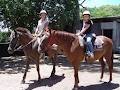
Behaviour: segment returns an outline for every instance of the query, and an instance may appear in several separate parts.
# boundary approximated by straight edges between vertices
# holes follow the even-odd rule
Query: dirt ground
[[[73,69],[69,63],[64,56],[59,56],[57,60],[56,72],[56,76],[52,78],[49,78],[50,74],[52,70],[52,64],[46,59],[44,63],[40,64],[40,71],[42,80],[39,82],[38,83],[37,79],[38,78],[36,68],[33,62],[30,66],[30,67],[29,71],[27,75],[26,82],[25,84],[21,84],[21,82],[24,70],[25,70],[25,60],[24,62],[25,57],[5,57],[1,58],[0,63],[0,90],[72,90],[74,83],[74,78]],[[100,64],[97,62],[92,63],[94,64],[89,64],[85,62],[82,62],[79,69],[79,79],[80,81],[79,86],[79,90],[120,90],[120,55],[115,55],[114,64],[113,80],[112,83],[107,83],[108,79],[109,81],[109,76],[108,69],[106,69],[103,80],[102,82],[98,81],[100,80]]]

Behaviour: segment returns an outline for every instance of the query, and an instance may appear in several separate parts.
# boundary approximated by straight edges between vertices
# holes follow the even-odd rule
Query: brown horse
[[[44,43],[42,45],[41,43],[41,47],[45,50],[47,50],[47,47],[51,46],[53,43],[58,45],[63,51],[64,53],[68,58],[68,59],[74,68],[74,76],[75,80],[74,89],[77,89],[78,87],[79,80],[78,76],[78,72],[80,61],[84,60],[85,54],[84,50],[84,46],[80,46],[78,36],[74,34],[69,33],[61,31],[50,30],[50,36],[42,42]],[[112,49],[113,45],[112,40],[104,36],[97,36],[96,39],[99,39],[103,41],[103,46],[100,50],[96,50],[94,51],[95,59],[93,60],[99,60],[101,64],[101,80],[103,77],[105,65],[105,63],[104,58],[105,58],[109,68],[110,78],[109,77],[109,82],[112,81],[112,77],[113,63],[113,58]],[[46,45],[45,43],[46,41],[47,43]]]
[[[23,76],[22,83],[25,83],[25,80],[26,76],[29,66],[31,60],[33,60],[36,64],[36,66],[38,74],[38,80],[42,79],[41,78],[39,70],[39,61],[43,55],[43,53],[39,53],[37,49],[38,48],[34,49],[32,47],[36,40],[32,41],[34,39],[33,35],[29,32],[29,30],[25,28],[19,27],[20,28],[16,28],[16,30],[11,32],[10,39],[10,43],[8,48],[8,52],[12,54],[16,49],[16,48],[18,44],[22,45],[23,48],[22,48],[26,57],[26,68]],[[53,69],[51,75],[52,76],[56,75],[55,74],[55,60],[57,53],[56,55],[57,51],[56,50],[49,48],[48,53],[49,58],[52,60],[53,64]]]

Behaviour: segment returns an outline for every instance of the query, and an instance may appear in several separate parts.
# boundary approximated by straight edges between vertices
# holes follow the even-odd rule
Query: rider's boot
[[[90,63],[94,62],[95,58],[93,53],[90,53],[86,55],[86,61]]]

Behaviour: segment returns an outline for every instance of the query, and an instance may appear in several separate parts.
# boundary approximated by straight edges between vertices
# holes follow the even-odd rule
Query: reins
[[[20,46],[16,49],[13,51],[18,51],[23,49],[27,47],[29,45],[35,40],[38,38],[33,38],[32,40],[25,45],[24,46],[22,45]]]

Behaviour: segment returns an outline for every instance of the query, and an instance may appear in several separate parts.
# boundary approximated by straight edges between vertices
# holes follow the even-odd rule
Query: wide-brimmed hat
[[[86,10],[83,12],[83,15],[90,15],[90,11]]]
[[[43,13],[47,14],[48,13],[44,10],[42,10],[37,14],[42,14]]]

